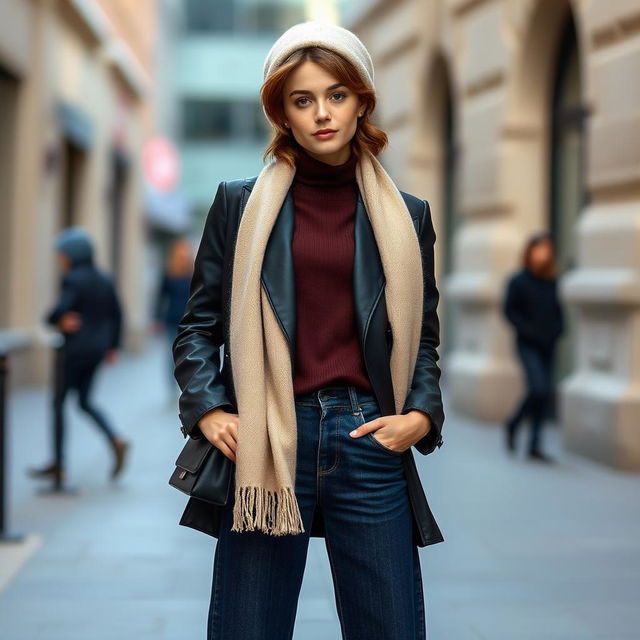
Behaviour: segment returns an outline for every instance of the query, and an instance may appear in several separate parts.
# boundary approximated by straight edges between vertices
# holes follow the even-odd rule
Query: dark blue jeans
[[[292,639],[300,591],[306,562],[312,518],[317,504],[321,510],[325,524],[325,543],[332,573],[336,607],[344,640],[425,640],[426,629],[422,578],[417,546],[412,541],[412,516],[400,453],[387,448],[370,434],[355,439],[348,435],[352,429],[381,415],[375,396],[353,386],[322,389],[296,396],[297,436],[297,459],[295,489],[306,532],[294,535],[274,536],[259,531],[231,532],[233,494],[225,507],[214,559],[213,578],[208,624],[208,640],[287,640]]]
[[[553,390],[553,348],[543,349],[521,340],[516,340],[516,349],[526,378],[526,391],[517,409],[507,422],[509,430],[515,435],[522,420],[528,417],[530,422],[529,452],[540,448],[543,422]]]
[[[69,391],[76,390],[80,409],[90,417],[112,447],[117,435],[102,411],[93,402],[91,394],[96,373],[103,361],[103,357],[91,357],[85,358],[65,356],[63,349],[56,352],[56,372],[54,384],[53,403],[54,431],[54,460],[59,466],[64,468],[66,463],[65,449],[66,423],[64,412],[64,404]]]

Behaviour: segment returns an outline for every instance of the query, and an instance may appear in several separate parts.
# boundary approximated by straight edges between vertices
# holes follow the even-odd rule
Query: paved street
[[[166,484],[182,442],[174,403],[169,401],[164,343],[156,341],[144,356],[125,356],[114,367],[101,370],[94,397],[133,442],[130,468],[115,485],[107,481],[111,459],[104,440],[74,405],[69,407],[69,481],[80,489],[78,496],[38,496],[36,483],[25,477],[25,467],[46,462],[49,447],[48,396],[40,389],[27,389],[11,396],[11,527],[29,534],[27,549],[0,546],[5,585],[0,594],[0,638],[6,640],[179,640],[204,638],[215,539],[177,525],[186,498]],[[421,550],[429,640],[636,640],[640,635],[640,508],[640,477],[618,473],[562,452],[556,427],[549,430],[548,439],[559,464],[551,468],[508,457],[502,450],[499,430],[458,418],[448,409],[443,448],[426,458],[415,453],[430,503],[446,541]],[[340,638],[330,572],[323,541],[313,538],[296,623],[295,640],[331,640]]]

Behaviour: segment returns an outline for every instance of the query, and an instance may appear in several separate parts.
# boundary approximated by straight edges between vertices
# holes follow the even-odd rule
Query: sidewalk
[[[108,482],[110,455],[98,431],[69,403],[69,481],[81,490],[78,496],[47,497],[36,494],[37,483],[26,478],[24,469],[48,460],[48,396],[41,389],[21,391],[10,399],[12,529],[31,534],[30,556],[0,593],[0,637],[4,640],[175,640],[204,638],[215,539],[176,524],[187,498],[166,484],[183,439],[178,429],[176,402],[168,403],[165,344],[160,340],[141,357],[126,356],[114,367],[101,370],[94,395],[115,423],[133,442],[129,467],[117,484]],[[630,640],[638,637],[637,599],[640,592],[640,515],[637,505],[640,477],[616,473],[560,451],[557,429],[549,429],[548,441],[561,462],[552,468],[505,456],[499,430],[458,418],[448,409],[443,447],[427,457],[415,454],[429,500],[446,542],[421,549],[429,640],[593,640]],[[312,537],[296,623],[295,640],[340,640],[331,576],[323,541]],[[0,559],[17,558],[20,551],[0,547]]]

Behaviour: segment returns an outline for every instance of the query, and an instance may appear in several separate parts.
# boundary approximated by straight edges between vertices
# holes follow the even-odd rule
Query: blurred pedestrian
[[[542,451],[541,443],[543,422],[553,393],[553,371],[555,347],[564,327],[563,312],[557,295],[557,272],[553,240],[548,232],[539,232],[530,237],[523,251],[523,267],[508,279],[503,305],[503,313],[515,330],[515,346],[523,371],[527,389],[515,411],[504,424],[506,445],[509,452],[516,451],[516,437],[521,421],[527,417],[530,421],[530,434],[528,446],[528,457],[535,461],[554,462],[551,458]]]
[[[184,313],[189,296],[189,290],[193,270],[194,256],[191,245],[188,239],[180,236],[171,243],[168,253],[165,266],[162,271],[159,284],[157,290],[154,311],[155,328],[157,332],[164,332],[168,347],[168,374],[172,390],[177,385],[174,376],[174,365],[172,351],[172,345],[177,333],[177,327]]]
[[[129,443],[116,433],[103,414],[94,404],[90,396],[95,375],[104,358],[112,365],[117,359],[116,350],[120,347],[122,319],[121,308],[111,277],[101,272],[94,264],[93,247],[89,234],[81,227],[69,227],[58,234],[55,240],[58,258],[63,274],[59,298],[44,319],[47,323],[58,327],[64,337],[64,342],[58,353],[53,397],[54,431],[54,459],[52,463],[41,468],[31,469],[29,475],[40,478],[53,478],[58,485],[64,480],[65,472],[64,438],[65,434],[64,402],[68,392],[74,389],[77,393],[79,406],[92,420],[107,439],[113,454],[112,479],[116,478],[122,471]]]

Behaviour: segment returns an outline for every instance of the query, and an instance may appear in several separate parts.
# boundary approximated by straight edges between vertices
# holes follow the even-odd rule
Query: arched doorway
[[[580,37],[569,0],[540,0],[532,6],[513,75],[507,107],[506,128],[510,159],[525,178],[526,189],[513,188],[512,197],[522,241],[533,231],[549,229],[555,237],[561,276],[574,265],[576,254],[576,230],[578,217],[585,206],[586,190],[583,172],[585,144],[586,115]],[[563,303],[566,321],[565,333],[559,344],[554,373],[557,382],[573,370],[576,321],[574,308]]]
[[[566,16],[558,48],[552,100],[550,107],[550,132],[549,227],[555,239],[558,264],[560,275],[575,266],[576,242],[576,232],[578,217],[588,203],[588,192],[585,186],[584,170],[586,145],[585,134],[587,111],[583,103],[583,92],[580,69],[580,62],[576,30],[572,14]],[[570,372],[574,358],[577,320],[573,306],[565,305],[566,330],[559,344],[555,375],[559,380]]]
[[[440,295],[438,314],[440,321],[440,354],[444,355],[455,346],[456,305],[450,301],[445,291],[445,281],[454,268],[454,256],[453,245],[459,220],[456,198],[457,187],[458,147],[454,92],[447,60],[441,52],[425,52],[426,57],[421,94],[423,98],[416,122],[416,127],[411,137],[412,142],[410,166],[413,172],[412,184],[415,192],[420,193],[429,201],[436,234],[435,256],[436,278]]]
[[[3,195],[3,201],[0,207],[0,272],[2,276],[0,280],[0,328],[8,327],[11,323],[10,285],[12,272],[10,259],[11,255],[10,239],[12,235],[12,213],[13,201],[15,154],[15,136],[19,94],[19,80],[0,66],[0,190]]]
[[[444,61],[439,57],[439,71],[437,75],[442,88],[441,92],[440,119],[442,126],[441,134],[442,166],[441,182],[442,188],[442,207],[444,224],[441,236],[440,250],[444,252],[443,269],[439,279],[442,284],[454,269],[454,239],[460,223],[456,196],[459,161],[459,149],[456,136],[455,123],[451,86]],[[440,315],[444,330],[442,334],[442,351],[444,355],[454,348],[455,340],[456,314],[457,306],[448,296],[444,295],[444,287],[440,285],[441,298]]]

